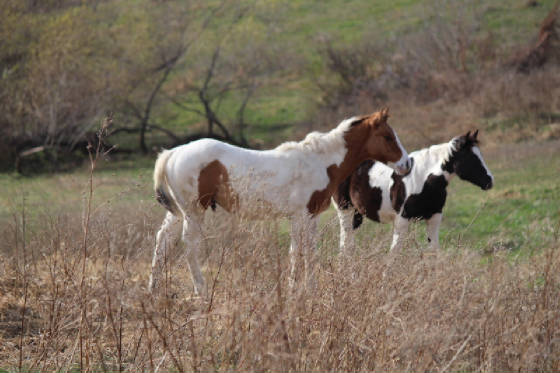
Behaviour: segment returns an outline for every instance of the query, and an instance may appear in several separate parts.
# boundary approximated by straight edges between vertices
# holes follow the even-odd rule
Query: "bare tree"
[[[236,76],[231,76],[227,79],[221,79],[217,76],[218,70],[217,66],[220,55],[221,47],[219,44],[212,53],[211,60],[205,73],[204,78],[200,84],[194,83],[189,84],[183,92],[185,96],[193,98],[176,99],[172,97],[168,97],[173,103],[182,109],[189,112],[194,113],[205,119],[207,123],[207,130],[206,135],[209,137],[216,137],[215,126],[219,131],[225,140],[242,145],[247,145],[247,141],[243,133],[245,122],[245,113],[249,101],[255,91],[257,84],[254,78],[247,81],[236,81]],[[226,96],[233,92],[241,92],[243,97],[237,110],[237,125],[235,129],[240,140],[236,140],[228,128],[220,118],[218,113],[222,102]]]
[[[178,88],[165,97],[182,110],[195,114],[206,122],[206,132],[192,135],[195,138],[204,136],[224,139],[229,142],[243,146],[249,146],[245,132],[249,125],[247,121],[247,114],[251,101],[270,76],[281,67],[279,62],[273,56],[275,51],[270,48],[270,43],[260,42],[245,43],[237,41],[233,42],[229,37],[235,27],[249,13],[249,8],[239,8],[231,21],[220,30],[220,36],[215,45],[200,53],[188,68],[191,73],[175,80]],[[227,100],[229,106],[226,110],[222,107]]]
[[[209,25],[224,7],[227,1],[223,1],[216,6],[209,9],[200,23],[193,15],[197,15],[201,4],[190,2],[177,9],[183,3],[158,4],[154,7],[160,7],[157,12],[150,13],[161,40],[156,40],[155,66],[147,69],[137,78],[138,82],[133,84],[129,98],[125,100],[125,105],[138,122],[137,128],[124,128],[116,129],[112,134],[122,131],[131,132],[139,131],[139,146],[142,152],[149,152],[146,143],[146,131],[153,129],[160,130],[176,141],[178,136],[164,128],[152,123],[152,116],[154,107],[164,85],[168,80],[172,72],[176,69],[180,62],[188,53],[191,46],[198,41],[200,37]]]

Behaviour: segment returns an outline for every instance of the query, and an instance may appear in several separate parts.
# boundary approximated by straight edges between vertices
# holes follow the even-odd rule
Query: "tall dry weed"
[[[71,213],[51,217],[25,241],[28,255],[25,282],[20,261],[11,260],[21,251],[21,218],[9,228],[17,233],[2,242],[0,297],[0,368],[64,372],[75,368],[85,371],[398,371],[440,370],[495,371],[552,371],[560,369],[560,303],[560,255],[557,242],[528,259],[512,261],[500,251],[486,257],[465,247],[423,252],[412,246],[390,258],[383,249],[363,250],[349,257],[332,255],[338,243],[335,223],[322,226],[315,287],[309,289],[301,282],[291,291],[288,286],[288,238],[282,221],[235,222],[220,213],[209,213],[203,256],[211,299],[195,298],[181,247],[169,253],[166,294],[151,296],[146,289],[159,209],[153,204],[143,212],[132,208],[114,211],[109,207],[92,210],[88,233],[86,269],[82,273],[83,231],[79,217]]]

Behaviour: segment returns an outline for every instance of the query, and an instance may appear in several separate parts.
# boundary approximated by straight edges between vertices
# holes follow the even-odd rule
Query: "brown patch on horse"
[[[362,117],[353,123],[344,135],[347,151],[345,157],[340,166],[333,164],[327,167],[326,172],[329,178],[329,182],[325,189],[315,191],[307,204],[307,208],[310,214],[316,215],[327,209],[330,203],[330,199],[336,191],[339,185],[364,161],[370,159],[378,160],[384,163],[398,161],[402,154],[395,140],[392,144],[387,144],[387,138],[390,137],[394,138],[395,134],[386,122],[389,116],[388,109],[383,109],[371,115]]]
[[[307,209],[312,215],[316,215],[324,211],[329,207],[330,199],[342,181],[346,179],[359,164],[362,161],[366,159],[361,152],[353,151],[362,148],[365,141],[370,136],[371,126],[366,124],[363,119],[361,122],[355,125],[344,135],[347,151],[344,159],[340,166],[333,164],[327,167],[326,171],[329,181],[325,189],[316,191],[312,194],[310,199],[307,204]]]
[[[382,202],[382,190],[378,187],[374,187],[372,188],[369,182],[369,171],[373,166],[375,162],[370,160],[367,160],[361,164],[351,176],[350,187],[350,198],[355,208],[360,214],[364,215],[373,220],[379,222],[379,212]]]
[[[210,206],[214,210],[217,203],[227,211],[230,212],[237,207],[238,201],[237,197],[233,193],[229,184],[229,176],[226,168],[219,160],[214,160],[201,170],[198,179],[198,201],[203,208],[206,209]]]
[[[329,178],[329,183],[325,189],[316,191],[312,194],[310,199],[307,204],[307,209],[312,215],[316,215],[326,210],[329,206],[331,197],[334,193],[338,184],[333,180],[338,180],[337,174],[341,173],[340,172],[340,168],[334,164],[333,164],[328,167],[326,171]]]
[[[350,176],[341,183],[332,197],[339,209],[344,210],[348,209],[351,207],[353,207],[350,196],[350,181],[352,176]]]

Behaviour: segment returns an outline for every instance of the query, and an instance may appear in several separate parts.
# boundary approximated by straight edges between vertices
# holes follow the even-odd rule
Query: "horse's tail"
[[[166,165],[172,152],[171,150],[163,150],[158,156],[155,164],[154,175],[154,187],[156,200],[168,210],[174,214],[178,214],[179,210],[176,202],[167,180],[166,169]]]

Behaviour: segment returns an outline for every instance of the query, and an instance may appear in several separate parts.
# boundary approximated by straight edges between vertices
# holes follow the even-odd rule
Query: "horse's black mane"
[[[446,161],[442,163],[441,168],[445,171],[450,173],[454,173],[454,165],[460,154],[462,151],[471,149],[474,146],[479,146],[479,141],[477,138],[478,130],[471,135],[470,131],[466,134],[458,137],[453,140],[454,147],[449,157]]]
[[[479,145],[479,141],[475,134],[471,135],[470,136],[470,132],[466,134],[459,137],[454,140],[455,148],[454,152],[459,151],[465,149],[469,149],[474,146],[478,146]],[[478,133],[478,131],[475,132]]]

